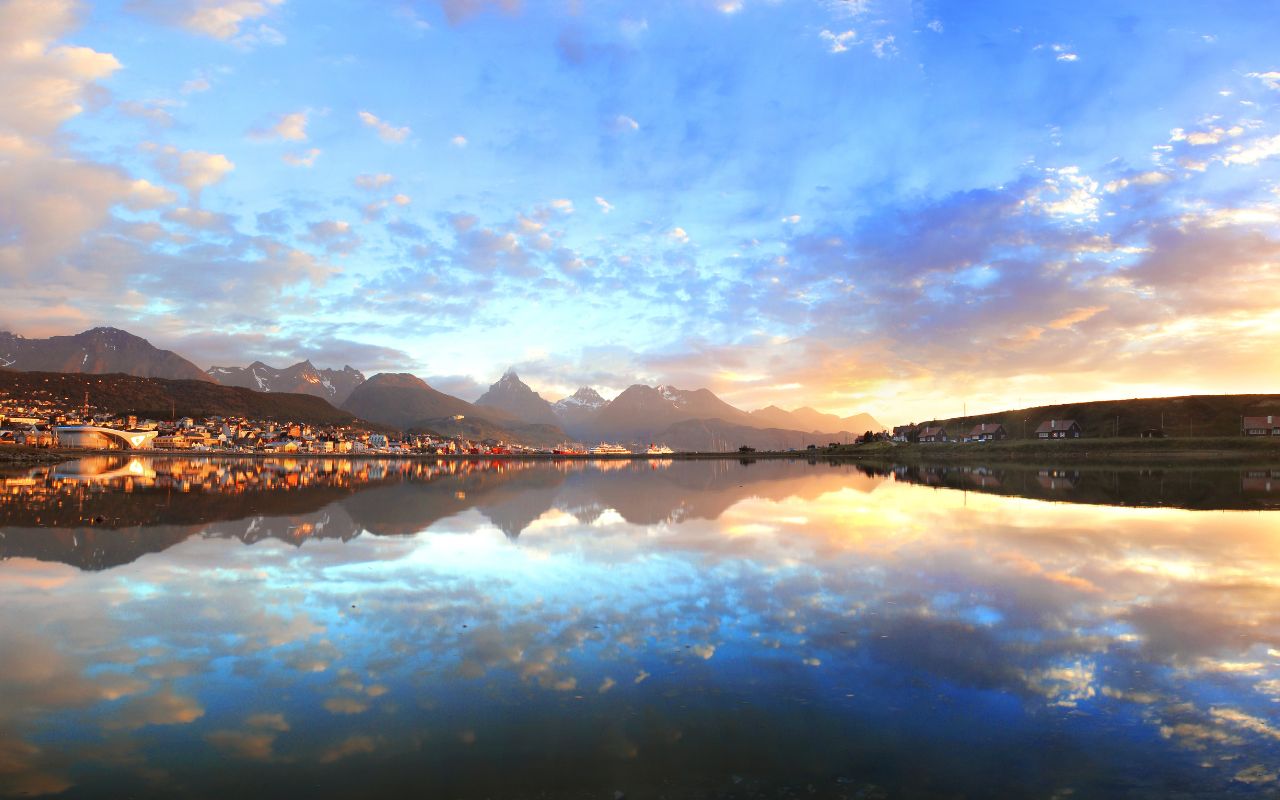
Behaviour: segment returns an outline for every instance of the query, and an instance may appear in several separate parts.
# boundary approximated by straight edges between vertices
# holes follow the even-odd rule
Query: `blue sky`
[[[968,4],[877,0],[612,3],[457,0],[373,4],[327,0],[131,0],[82,4],[9,0],[0,4],[1,86],[14,101],[0,115],[0,286],[11,299],[6,326],[27,336],[71,332],[102,323],[124,327],[209,366],[264,361],[414,372],[469,399],[510,365],[551,400],[587,383],[610,395],[634,381],[708,387],[747,409],[773,403],[876,413],[883,421],[1069,398],[1266,390],[1276,362],[1280,63],[1272,41],[1280,11],[1243,3]]]

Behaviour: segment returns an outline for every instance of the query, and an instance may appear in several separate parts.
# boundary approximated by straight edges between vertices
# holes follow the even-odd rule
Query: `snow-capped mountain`
[[[600,394],[590,387],[581,387],[575,393],[552,404],[552,408],[562,428],[574,436],[580,438],[589,432],[590,422],[602,407],[609,403]]]
[[[309,361],[303,361],[283,369],[274,368],[258,360],[247,367],[211,367],[206,374],[223,385],[238,386],[265,392],[283,392],[308,394],[324,398],[336,406],[344,402],[354,389],[365,381],[364,374],[347,365],[342,370],[318,369]]]

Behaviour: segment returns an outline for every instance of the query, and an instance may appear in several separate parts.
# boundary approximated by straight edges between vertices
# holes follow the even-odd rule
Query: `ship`
[[[651,443],[650,444],[646,451],[646,455],[670,455],[674,453],[672,449],[665,445],[659,445]]]
[[[632,455],[631,451],[625,447],[603,442],[590,450],[590,455]]]

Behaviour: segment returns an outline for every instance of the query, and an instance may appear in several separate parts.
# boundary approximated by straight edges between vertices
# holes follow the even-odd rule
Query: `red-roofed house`
[[[1265,435],[1280,435],[1280,415],[1268,415],[1264,416],[1244,416],[1242,428],[1244,435],[1254,436]]]
[[[1082,434],[1082,429],[1075,420],[1065,420],[1051,419],[1040,424],[1036,430],[1037,438],[1044,439],[1079,438]]]
[[[921,429],[918,441],[921,443],[928,443],[945,442],[950,441],[944,427],[938,426],[929,426]]]
[[[1001,423],[980,423],[974,426],[966,436],[964,441],[970,441],[983,442],[1007,439],[1009,435]]]

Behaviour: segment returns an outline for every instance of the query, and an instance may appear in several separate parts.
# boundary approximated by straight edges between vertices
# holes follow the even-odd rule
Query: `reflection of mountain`
[[[678,524],[687,520],[714,520],[749,496],[778,502],[793,496],[807,501],[835,491],[872,491],[885,480],[1058,501],[1128,505],[1255,509],[1280,507],[1280,472],[1223,470],[1033,470],[916,466],[880,467],[777,459],[652,462],[535,461],[230,459],[97,457],[0,480],[0,558],[27,557],[95,570],[129,563],[147,553],[162,551],[195,535],[232,538],[251,543],[270,538],[297,545],[318,538],[348,540],[365,533],[380,536],[410,536],[474,508],[513,541],[548,511],[557,510],[589,525],[610,512],[635,525]]]

